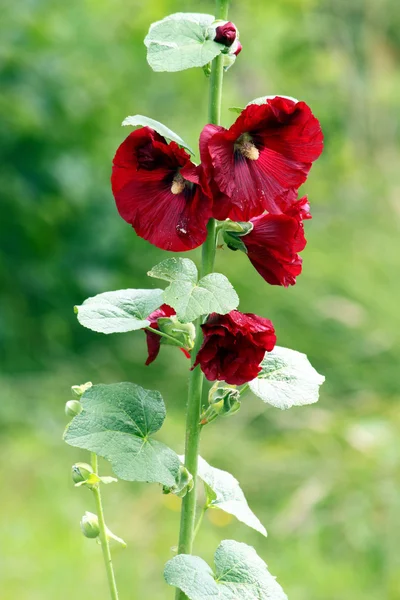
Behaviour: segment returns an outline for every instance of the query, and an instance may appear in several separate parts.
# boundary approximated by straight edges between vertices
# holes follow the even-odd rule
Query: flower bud
[[[229,249],[236,251],[236,250],[240,250],[247,253],[247,249],[241,237],[249,233],[253,228],[253,224],[249,222],[234,222],[227,220],[222,223],[222,228],[223,238]]]
[[[85,463],[77,463],[72,466],[72,478],[75,484],[87,481],[93,473],[93,469],[89,464]]]
[[[80,385],[75,385],[71,387],[72,392],[79,398],[84,394],[86,390],[90,388],[93,384],[91,382],[87,382],[87,383]]]
[[[79,400],[71,400],[66,403],[65,408],[65,412],[66,416],[70,417],[74,417],[78,415],[82,410],[82,406]]]
[[[85,512],[85,513],[81,520],[80,525],[83,534],[88,538],[98,538],[100,531],[99,527],[98,518],[95,514],[89,512]]]
[[[223,387],[218,387],[218,382],[216,382],[210,390],[209,397],[209,407],[201,414],[200,423],[204,425],[213,421],[219,416],[227,416],[232,415],[240,409],[240,392],[234,387],[225,386]]]
[[[214,41],[229,47],[235,42],[237,35],[237,30],[235,26],[232,22],[225,22],[220,25],[216,27]]]
[[[176,484],[170,487],[163,485],[163,493],[166,494],[172,493],[182,498],[189,492],[193,489],[194,484],[193,477],[187,469],[182,465],[180,465],[178,474],[176,478]]]
[[[176,344],[171,340],[170,342],[167,338],[162,338],[162,343],[171,345],[178,345],[188,350],[192,350],[194,346],[194,342],[196,334],[195,327],[192,323],[181,323],[175,315],[168,317],[161,317],[157,320],[157,324],[160,331],[166,334],[175,340],[176,340]]]

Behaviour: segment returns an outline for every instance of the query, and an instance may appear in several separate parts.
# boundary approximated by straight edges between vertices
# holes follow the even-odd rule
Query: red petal
[[[150,331],[146,330],[146,337],[148,352],[148,357],[144,365],[149,365],[156,359],[158,355],[160,350],[161,340],[160,336]]]
[[[253,230],[241,238],[246,247],[249,259],[257,270],[266,281],[272,285],[281,285],[286,287],[295,284],[297,275],[301,274],[302,266],[302,261],[297,253],[304,249],[306,242],[304,235],[303,226],[300,220],[286,215],[263,215],[252,220]]]
[[[197,183],[200,179],[199,169],[190,162],[188,154],[174,142],[167,144],[163,138],[148,128],[142,128],[134,132],[122,143],[115,156],[112,177],[112,187],[119,213],[135,230],[137,234],[160,248],[177,252],[190,250],[204,243],[207,234],[206,225],[211,215],[211,199],[205,194]],[[183,191],[177,194],[172,193],[171,188],[174,178],[180,171],[187,182]]]
[[[285,194],[292,188],[298,188],[306,179],[312,163],[322,153],[323,143],[323,135],[318,121],[304,102],[296,102],[280,97],[276,97],[261,105],[249,105],[228,131],[209,125],[204,128],[200,142],[202,161],[204,160],[214,199],[213,213],[218,218],[231,218],[235,220],[246,220],[259,215],[266,210],[271,213],[279,214],[286,209]],[[252,160],[246,157],[235,147],[235,143],[243,133],[248,133],[259,152],[258,158]]]

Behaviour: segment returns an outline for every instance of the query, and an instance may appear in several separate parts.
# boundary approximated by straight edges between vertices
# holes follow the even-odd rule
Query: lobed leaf
[[[180,136],[164,125],[158,121],[151,118],[141,115],[127,116],[122,123],[122,126],[146,126],[151,128],[164,137],[175,142],[186,149],[192,154],[194,154],[193,150],[188,146]]]
[[[215,42],[207,38],[208,27],[216,20],[212,15],[196,13],[176,13],[152,24],[144,42],[147,48],[147,59],[149,64],[154,71],[167,71],[172,72],[179,71],[194,67],[202,67],[211,61],[225,49],[224,45]]]
[[[152,439],[151,435],[157,432],[164,422],[166,411],[161,394],[157,391],[147,390],[133,383],[125,383],[95,385],[88,389],[81,398],[82,410],[68,425],[63,438],[69,445],[88,450],[110,461],[114,472],[122,479],[130,481],[139,481],[156,482],[172,487],[179,472],[180,461],[178,455],[171,449],[162,443]]]
[[[275,579],[269,572],[266,565],[251,546],[231,540],[225,540],[220,544],[215,554],[215,574],[204,560],[196,556],[181,554],[176,556],[166,564],[164,575],[167,583],[181,589],[190,600],[253,600],[287,600],[287,596]]]
[[[172,258],[164,261],[152,269],[147,275],[168,281],[170,285],[164,290],[163,301],[175,309],[178,319],[182,322],[192,322],[200,316],[212,313],[225,314],[236,308],[239,303],[239,298],[229,281],[224,275],[217,273],[210,274],[197,281],[198,273],[196,266],[190,259]]]
[[[319,388],[325,380],[325,377],[319,374],[310,363],[306,355],[302,353],[282,347],[276,346],[272,352],[267,352],[261,364],[262,370],[256,379],[249,382],[250,390],[265,402],[283,410],[295,406],[301,406],[317,402],[319,397]]]
[[[153,311],[160,307],[163,302],[161,289],[145,290],[126,289],[116,291],[101,293],[84,301],[82,305],[74,307],[78,320],[80,324],[94,331],[106,334],[131,331],[141,329],[150,325],[150,321],[147,318]]]
[[[209,506],[213,508],[218,508],[234,516],[240,521],[266,536],[267,532],[259,520],[250,509],[238,482],[229,472],[212,467],[203,459],[199,456],[198,467],[198,475],[206,484]],[[209,493],[210,489],[212,493]]]

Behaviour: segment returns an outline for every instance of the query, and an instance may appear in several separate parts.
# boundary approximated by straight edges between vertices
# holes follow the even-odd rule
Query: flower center
[[[185,188],[185,181],[181,174],[177,173],[174,177],[171,187],[171,192],[175,195],[179,194],[183,192]]]
[[[234,145],[235,151],[239,151],[245,158],[252,160],[257,160],[259,157],[259,151],[253,142],[251,137],[249,133],[244,133],[237,139]]]

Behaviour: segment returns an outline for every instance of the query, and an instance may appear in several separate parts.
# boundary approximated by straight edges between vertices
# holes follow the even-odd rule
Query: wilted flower
[[[194,366],[199,365],[208,380],[222,380],[230,384],[240,385],[254,379],[260,371],[260,364],[266,351],[270,351],[274,348],[276,341],[275,330],[270,320],[250,313],[244,313],[234,310],[225,315],[211,314],[206,322],[202,327],[204,338],[203,343],[197,355]]]

